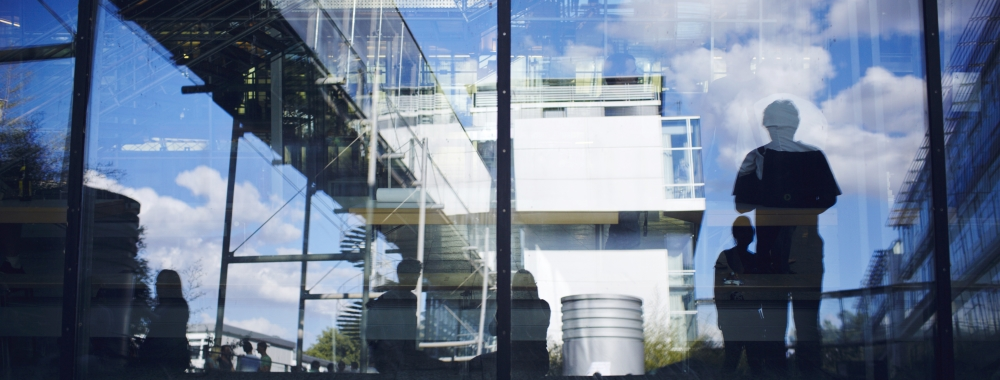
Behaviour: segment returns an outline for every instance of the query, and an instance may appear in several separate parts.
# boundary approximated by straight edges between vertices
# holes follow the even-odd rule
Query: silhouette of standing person
[[[262,340],[261,342],[258,342],[257,350],[260,354],[261,363],[258,372],[271,372],[272,363],[272,359],[267,353],[268,344]]]
[[[757,252],[761,272],[777,275],[776,285],[786,288],[791,296],[796,330],[796,361],[801,372],[808,374],[818,370],[821,364],[819,323],[818,318],[823,272],[823,242],[818,233],[818,216],[836,203],[836,199],[841,193],[825,156],[819,149],[792,139],[799,125],[799,112],[790,100],[776,100],[765,108],[762,122],[773,141],[748,153],[739,170],[734,189],[736,208],[742,214],[756,209]],[[766,350],[766,365],[780,374],[786,370],[784,356],[784,328],[780,331],[769,331],[770,348]],[[777,330],[787,324],[787,298],[778,296],[763,307],[762,313],[770,330]],[[790,266],[791,260],[795,260],[795,271]]]
[[[532,274],[526,270],[520,269],[512,276],[511,319],[511,368],[515,378],[533,378],[545,376],[549,369],[549,357],[547,347],[547,331],[549,326],[551,311],[549,304],[539,297],[537,284]]]
[[[153,311],[146,337],[140,349],[139,358],[140,365],[148,370],[162,371],[170,374],[181,373],[189,367],[189,347],[186,335],[189,312],[188,304],[183,297],[181,278],[177,272],[172,270],[161,270],[157,277],[155,287],[157,296],[156,305]]]
[[[759,305],[759,296],[741,285],[754,286],[752,276],[757,273],[756,262],[756,255],[748,249],[754,238],[754,229],[748,217],[740,216],[733,222],[732,233],[737,245],[720,253],[715,266],[715,282],[714,293],[718,316],[718,324],[723,336],[725,357],[722,369],[724,375],[730,375],[736,371],[742,355],[745,350],[749,367],[756,374],[760,374],[762,362],[759,358],[759,343],[765,337],[758,311]]]

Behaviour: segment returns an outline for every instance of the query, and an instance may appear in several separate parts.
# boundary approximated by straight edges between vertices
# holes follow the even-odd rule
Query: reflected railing
[[[294,25],[296,31],[317,56],[317,61],[330,73],[323,83],[337,85],[352,99],[364,121],[354,124],[354,129],[369,146],[366,150],[378,154],[377,158],[388,167],[386,185],[391,187],[395,181],[412,190],[402,199],[380,199],[382,193],[393,194],[389,189],[377,189],[371,202],[366,205],[346,205],[349,212],[366,219],[368,224],[418,224],[421,242],[425,223],[439,224],[460,240],[463,247],[461,257],[472,270],[459,287],[482,288],[483,295],[477,300],[483,308],[475,314],[484,313],[491,276],[488,260],[489,246],[488,238],[480,245],[473,236],[488,235],[483,229],[489,223],[492,177],[461,122],[397,8],[383,3],[365,10],[351,9],[350,25],[338,25],[335,12],[329,12],[324,1],[273,1],[277,9],[292,9],[305,19],[318,21],[311,31],[308,23]],[[465,339],[419,343],[423,348],[474,347],[479,354],[484,346],[482,315],[468,322],[478,325],[475,339]],[[356,23],[376,23],[375,32],[363,35],[355,33]],[[419,209],[420,221],[407,218]],[[369,183],[374,174],[375,164],[369,167]],[[469,281],[477,275],[486,281]],[[418,249],[418,260],[423,260],[422,249]],[[418,281],[418,298],[422,296]],[[462,318],[452,315],[461,323]]]
[[[568,85],[564,86],[546,86],[513,88],[511,96],[511,103],[517,104],[522,103],[587,102],[621,102],[660,101],[660,88],[658,84],[652,83],[645,84],[630,84],[587,86]],[[474,96],[474,107],[497,107],[497,96],[495,92],[477,92]]]

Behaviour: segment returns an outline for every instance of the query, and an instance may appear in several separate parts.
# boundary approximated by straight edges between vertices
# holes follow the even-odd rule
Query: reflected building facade
[[[1000,17],[1000,6],[990,1],[975,2],[968,19],[957,20],[963,28],[944,46],[950,51],[943,74],[946,141],[947,184],[950,221],[949,228],[951,263],[953,322],[956,349],[955,358],[958,377],[974,376],[994,364],[999,357],[983,349],[997,340],[1000,317],[996,284],[998,280],[1000,253],[996,216],[998,204],[997,174],[1000,168],[1000,141],[993,133],[1000,125],[997,87],[1000,74],[997,58]],[[933,317],[933,294],[922,285],[934,282],[930,168],[926,140],[911,165],[888,222],[898,233],[898,240],[888,247],[873,253],[862,287],[872,290],[858,299],[857,315],[866,323],[854,335],[878,346],[885,343],[886,351],[876,350],[873,360],[888,360],[886,370],[892,371],[913,361],[924,360],[930,353],[918,343],[932,338],[928,323]]]
[[[487,0],[92,0],[17,1],[0,7],[0,309],[0,378],[85,378],[135,370],[153,322],[166,319],[166,308],[152,287],[158,269],[177,271],[191,313],[186,338],[191,373],[208,371],[215,354],[236,350],[243,339],[269,343],[272,371],[302,372],[306,363],[339,364],[365,374],[384,368],[445,379],[518,371],[552,375],[709,376],[725,343],[713,336],[711,299],[696,299],[710,270],[732,224],[731,182],[737,170],[726,155],[758,146],[764,136],[752,102],[793,91],[821,112],[839,111],[837,100],[854,108],[856,119],[839,118],[808,137],[825,142],[846,201],[818,219],[829,248],[827,279],[847,278],[863,269],[855,256],[830,258],[850,250],[857,231],[884,248],[874,254],[860,289],[826,291],[823,306],[840,305],[823,341],[823,370],[845,378],[928,378],[934,317],[929,174],[925,148],[916,156],[901,193],[888,201],[864,188],[884,175],[842,165],[854,157],[835,133],[869,132],[850,128],[891,107],[856,97],[871,80],[922,82],[920,48],[919,2],[876,0],[818,7],[765,0],[710,1],[582,0],[493,1]],[[999,167],[997,56],[999,5],[980,1],[945,74],[951,246],[956,360],[970,374],[986,373],[1000,356],[975,355],[999,339],[996,282],[1000,272],[994,175]],[[861,162],[889,173],[886,140],[926,131],[917,122],[876,136]],[[398,317],[370,317],[379,297],[395,290],[407,303]],[[420,262],[413,291],[395,268],[406,259]],[[394,340],[406,343],[408,359],[370,349]],[[591,338],[625,347],[609,355],[587,347]],[[891,239],[870,222],[890,212]],[[786,345],[788,362],[794,364],[795,332],[789,325]],[[891,11],[906,15],[900,28],[879,17]],[[509,6],[511,18],[497,21],[498,6]],[[94,6],[95,19],[80,13],[80,4]],[[846,16],[852,31],[834,30]],[[520,347],[509,363],[496,362]]]

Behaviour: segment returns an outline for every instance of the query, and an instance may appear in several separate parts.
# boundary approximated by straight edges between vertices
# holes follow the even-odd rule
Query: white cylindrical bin
[[[625,375],[644,375],[644,356],[642,300],[636,297],[621,295],[588,294],[562,297],[563,376],[593,376],[596,372],[606,376]]]

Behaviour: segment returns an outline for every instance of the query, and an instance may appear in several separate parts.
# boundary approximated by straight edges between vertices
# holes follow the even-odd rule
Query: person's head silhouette
[[[538,288],[534,276],[528,271],[524,269],[520,269],[512,276],[512,287],[513,299],[538,299]]]
[[[397,276],[399,280],[399,287],[406,289],[411,289],[415,288],[417,283],[419,280],[422,267],[420,261],[412,259],[403,259],[397,266]]]
[[[606,58],[604,65],[603,72],[605,83],[609,85],[632,84],[638,84],[640,75],[637,67],[635,57],[626,53],[615,53]]]
[[[777,133],[789,133],[793,134],[799,125],[799,113],[792,101],[783,99],[774,101],[765,108],[763,115],[762,124],[769,132],[773,136]]]
[[[247,339],[243,339],[241,342],[242,348],[246,355],[252,355],[253,351],[253,346],[251,342]]]
[[[172,270],[161,270],[157,277],[155,286],[158,299],[183,299],[183,295],[181,279],[178,273]]]
[[[732,233],[736,243],[737,247],[746,248],[753,242],[755,230],[749,218],[745,216],[738,216],[734,222],[732,228]]]

